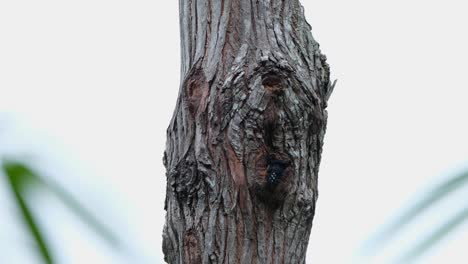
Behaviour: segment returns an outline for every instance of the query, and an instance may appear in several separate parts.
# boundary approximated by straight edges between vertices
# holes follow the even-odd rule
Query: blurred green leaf
[[[86,224],[93,229],[100,236],[104,239],[112,246],[116,248],[120,248],[120,243],[116,235],[106,228],[104,224],[101,223],[74,198],[61,188],[57,185],[50,182],[44,184],[53,194],[54,194],[73,212]]]
[[[17,162],[4,160],[2,166],[4,172],[7,177],[7,181],[13,195],[13,197],[19,208],[23,220],[31,236],[37,245],[38,246],[38,250],[44,262],[48,264],[52,264],[53,260],[51,256],[49,248],[44,238],[43,233],[37,224],[34,216],[27,204],[25,198],[26,195],[29,190],[26,188],[36,185],[35,177],[31,170],[22,164]]]
[[[410,260],[414,259],[418,257],[428,250],[438,242],[444,237],[461,225],[464,221],[468,219],[468,207],[467,207],[451,219],[441,226],[439,228],[424,239],[416,246],[406,253],[401,259],[398,263],[406,263]]]
[[[3,163],[3,169],[8,178],[14,186],[19,188],[24,189],[32,187],[33,188],[37,188],[40,183],[37,176],[33,172],[33,171],[23,164],[19,162],[11,160],[4,159],[2,165]]]
[[[101,223],[73,197],[57,184],[45,180],[22,162],[4,159],[2,166],[6,176],[11,190],[17,204],[20,209],[23,220],[27,224],[29,232],[32,237],[37,244],[42,257],[45,263],[53,263],[49,248],[44,239],[43,233],[38,226],[28,205],[25,197],[32,191],[47,191],[55,196],[59,199],[86,224],[90,227],[102,238],[106,240],[109,244],[115,248],[120,248],[120,243],[116,235],[108,229]]]

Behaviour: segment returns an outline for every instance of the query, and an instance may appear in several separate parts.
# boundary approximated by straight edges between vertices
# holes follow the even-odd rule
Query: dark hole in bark
[[[264,75],[262,79],[262,84],[267,91],[273,94],[279,94],[281,93],[283,89],[283,85],[282,78],[280,75],[272,73],[267,73],[269,74]]]
[[[279,207],[283,202],[288,193],[293,171],[291,164],[292,164],[288,156],[279,152],[268,152],[264,150],[259,152],[256,162],[256,173],[258,178],[256,186],[254,190],[259,200],[269,208],[273,210]]]
[[[263,76],[262,83],[262,85],[267,86],[275,86],[280,84],[281,83],[281,79],[278,75],[270,73]]]
[[[285,160],[279,159],[278,160],[275,156],[271,154],[267,156],[267,180],[266,187],[274,191],[275,188],[281,183],[283,179],[286,175],[286,170],[289,166],[289,162]]]

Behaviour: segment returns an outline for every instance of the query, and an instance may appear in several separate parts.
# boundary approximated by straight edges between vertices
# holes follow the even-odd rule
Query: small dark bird
[[[285,171],[289,164],[288,162],[280,160],[275,159],[271,157],[267,157],[267,186],[271,188],[275,187],[280,183],[281,179],[284,175],[284,171]]]

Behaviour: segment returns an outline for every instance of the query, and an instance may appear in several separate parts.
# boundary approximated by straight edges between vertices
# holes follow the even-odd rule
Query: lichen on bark
[[[167,183],[165,207],[167,211],[163,235],[163,249],[167,263],[304,263],[317,197],[317,178],[327,118],[327,101],[333,89],[328,65],[311,33],[311,26],[305,21],[302,5],[296,0],[180,0],[181,48],[181,86],[176,108],[167,132],[167,143],[164,160],[167,171]],[[272,158],[288,164],[278,185],[267,188],[268,161]]]

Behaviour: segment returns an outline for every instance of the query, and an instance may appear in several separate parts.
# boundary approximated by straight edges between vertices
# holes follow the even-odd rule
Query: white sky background
[[[53,198],[39,198],[41,207],[36,210],[48,233],[59,263],[162,263],[161,236],[164,219],[165,172],[161,158],[165,147],[165,132],[175,106],[179,84],[179,34],[177,1],[107,1],[103,0],[59,1],[4,0],[0,2],[0,154],[25,155],[49,177],[59,182],[126,239],[131,248],[128,253],[117,255]],[[370,1],[302,0],[308,20],[331,66],[333,78],[340,80],[329,104],[329,121],[319,179],[320,194],[308,254],[308,263],[365,263],[355,256],[365,240],[403,208],[424,194],[424,190],[468,165],[467,85],[468,47],[466,6],[463,1]],[[15,218],[14,209],[2,178],[0,185],[0,263],[36,263],[34,253],[28,253],[31,245]],[[424,216],[373,263],[387,263],[395,253],[401,252],[462,207],[468,196],[465,188]],[[468,227],[466,223],[423,259],[420,263],[463,263],[467,260]]]

